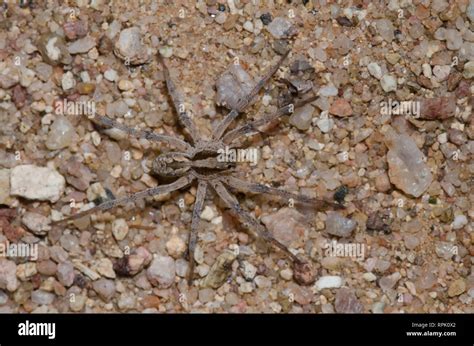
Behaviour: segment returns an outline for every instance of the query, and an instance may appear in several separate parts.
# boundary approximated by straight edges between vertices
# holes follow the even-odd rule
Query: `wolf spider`
[[[251,90],[249,94],[239,100],[236,107],[231,110],[213,131],[211,140],[201,138],[194,122],[186,112],[183,105],[183,98],[170,76],[168,68],[163,58],[158,52],[158,59],[162,66],[166,85],[180,124],[187,132],[192,144],[178,138],[147,131],[130,128],[112,119],[97,114],[90,118],[93,122],[102,127],[115,128],[135,137],[168,144],[178,150],[160,154],[152,163],[152,173],[160,177],[175,178],[174,182],[146,189],[123,198],[106,201],[96,206],[55,222],[57,224],[81,218],[96,212],[103,211],[148,197],[164,194],[187,187],[196,180],[198,184],[188,242],[189,270],[187,276],[188,284],[192,283],[194,268],[194,253],[197,242],[197,235],[200,218],[208,187],[211,187],[233,214],[248,227],[255,230],[257,235],[284,252],[293,262],[296,275],[298,270],[304,273],[311,269],[309,263],[293,254],[287,247],[277,240],[273,236],[258,220],[240,206],[235,196],[229,191],[228,187],[245,192],[267,194],[319,208],[330,206],[338,207],[341,205],[322,199],[316,199],[260,184],[247,182],[231,175],[234,164],[218,161],[218,150],[224,147],[235,148],[234,140],[260,132],[258,128],[275,120],[284,115],[291,114],[295,109],[315,100],[315,96],[280,108],[273,114],[264,116],[227,132],[228,126],[249,106],[266,83],[276,72],[289,54],[289,49]]]

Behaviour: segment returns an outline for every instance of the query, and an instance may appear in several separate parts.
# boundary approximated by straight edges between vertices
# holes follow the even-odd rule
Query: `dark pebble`
[[[270,13],[265,13],[261,15],[260,18],[262,21],[263,25],[267,25],[271,23],[272,21],[272,17]]]

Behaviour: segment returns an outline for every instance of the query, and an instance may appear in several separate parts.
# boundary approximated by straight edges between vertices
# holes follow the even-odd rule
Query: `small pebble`
[[[270,33],[275,39],[288,38],[295,35],[297,33],[296,29],[289,20],[284,17],[276,17],[272,22],[268,24],[267,29]]]
[[[349,102],[343,98],[339,98],[332,103],[329,109],[329,113],[340,117],[347,117],[352,115],[353,113],[352,108]]]
[[[365,280],[369,282],[372,282],[376,280],[377,279],[375,275],[374,274],[370,272],[367,272],[363,274],[364,281]]]
[[[241,264],[241,270],[243,275],[245,279],[249,281],[254,279],[255,276],[257,271],[257,268],[249,262],[247,261],[243,261]]]
[[[451,283],[448,290],[448,295],[449,297],[453,297],[458,296],[465,292],[466,288],[466,284],[464,280],[462,279],[458,279]]]
[[[76,83],[76,82],[72,73],[73,72],[67,71],[69,72],[64,73],[62,79],[61,84],[64,91],[70,90],[71,89],[75,87]]]
[[[377,63],[373,62],[367,65],[368,69],[368,70],[371,75],[377,79],[381,79],[382,77],[382,71],[380,67]]]
[[[113,221],[112,226],[112,232],[114,236],[115,239],[120,241],[121,240],[125,239],[129,231],[129,228],[127,223],[125,219],[117,219]]]
[[[116,71],[112,69],[109,69],[105,71],[104,76],[106,80],[113,82],[117,80],[118,76],[117,72]]]
[[[112,299],[116,292],[116,286],[114,281],[112,280],[104,279],[102,278],[97,280],[92,283],[92,287],[97,294],[102,299],[106,302],[108,302]]]
[[[468,224],[468,221],[466,216],[464,215],[456,215],[452,224],[453,229],[458,230],[458,229],[462,229],[464,226]]]
[[[393,76],[389,75],[383,75],[380,82],[383,90],[388,93],[389,92],[398,90],[397,89],[397,82],[395,78]]]
[[[357,224],[354,220],[349,219],[342,216],[337,212],[329,211],[326,222],[326,230],[329,234],[341,237],[347,237],[351,235]]]
[[[169,255],[175,259],[179,258],[183,255],[187,248],[185,242],[179,236],[173,235],[168,241],[166,244],[166,248]]]
[[[11,171],[11,176],[10,180],[11,188],[11,194],[17,196],[32,200],[48,200],[54,203],[61,197],[65,189],[65,179],[55,170],[48,167],[42,167],[31,165],[20,165],[15,167]]]
[[[212,221],[214,219],[215,215],[214,211],[211,207],[207,206],[205,206],[203,212],[202,210],[201,216],[200,214],[201,219],[208,221]]]
[[[64,116],[60,115],[61,116],[57,116],[50,128],[50,131],[47,139],[45,143],[47,148],[50,150],[57,150],[65,148],[71,145],[73,137],[75,133],[74,127],[70,121]]]
[[[295,111],[290,117],[290,124],[303,131],[308,130],[311,125],[313,113],[314,111],[314,107],[309,104],[308,104],[304,106],[295,110]]]
[[[151,284],[158,287],[162,288],[166,288],[170,287],[173,282],[174,284],[175,274],[176,276],[175,262],[173,258],[168,256],[156,256],[152,261],[147,271],[147,277]]]
[[[338,288],[342,286],[342,278],[338,276],[321,276],[315,284],[315,288],[318,290],[322,290],[328,288]]]

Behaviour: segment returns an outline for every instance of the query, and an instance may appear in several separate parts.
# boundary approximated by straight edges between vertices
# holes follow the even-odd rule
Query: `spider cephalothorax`
[[[316,208],[339,205],[325,200],[313,198],[260,184],[250,183],[231,175],[236,163],[219,160],[219,151],[228,146],[233,148],[235,140],[258,132],[258,128],[284,115],[290,114],[294,109],[314,100],[314,97],[292,103],[280,108],[274,113],[245,124],[230,131],[226,131],[231,122],[252,103],[257,94],[278,69],[289,53],[288,51],[254,87],[248,95],[240,100],[213,131],[212,138],[208,140],[201,138],[194,123],[184,109],[182,97],[173,82],[167,67],[161,56],[158,56],[162,65],[167,87],[180,123],[187,132],[192,144],[178,138],[130,128],[112,119],[97,115],[90,119],[100,126],[117,128],[133,136],[167,144],[177,150],[161,154],[152,162],[152,172],[160,177],[175,178],[171,183],[150,188],[120,199],[111,200],[63,219],[55,224],[87,216],[98,211],[102,211],[147,197],[171,192],[185,187],[196,181],[198,183],[188,244],[188,251],[190,263],[188,279],[191,283],[194,267],[194,252],[197,241],[197,235],[200,218],[208,188],[211,187],[224,203],[246,226],[250,228],[260,237],[279,248],[293,261],[295,272],[295,279],[302,283],[310,283],[314,278],[310,273],[310,264],[296,256],[284,245],[274,238],[272,234],[253,216],[239,205],[238,201],[228,189],[230,188],[245,192],[262,193],[274,195],[288,201],[308,204]]]

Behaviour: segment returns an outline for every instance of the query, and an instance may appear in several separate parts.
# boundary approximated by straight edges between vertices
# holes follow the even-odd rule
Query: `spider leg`
[[[193,148],[189,144],[178,138],[173,137],[165,135],[156,134],[151,131],[133,129],[113,119],[95,114],[94,116],[89,118],[93,122],[101,126],[111,128],[116,128],[130,135],[138,138],[142,138],[153,141],[158,142],[164,142],[177,148],[183,151],[189,151]]]
[[[187,279],[188,281],[188,285],[192,284],[195,262],[194,258],[194,254],[197,242],[197,237],[198,229],[200,221],[200,214],[201,214],[205,199],[207,190],[207,181],[200,180],[198,187],[192,217],[191,227],[191,231],[189,235],[188,247],[189,263],[188,275]]]
[[[285,245],[276,240],[270,232],[256,219],[248,212],[241,207],[234,196],[228,191],[221,181],[216,179],[209,181],[218,195],[236,216],[241,219],[244,224],[249,228],[256,231],[259,236],[268,242],[272,244],[280,249],[295,262],[299,263],[300,261]]]
[[[294,104],[290,104],[280,108],[273,114],[264,115],[263,117],[246,124],[235,129],[225,134],[222,140],[224,144],[229,144],[240,137],[245,135],[259,132],[258,128],[273,121],[274,120],[279,118],[284,115],[288,115],[292,113],[295,109],[305,105],[316,100],[318,96],[313,96],[303,100],[299,101]]]
[[[130,195],[122,198],[108,201],[89,209],[70,216],[61,220],[53,222],[52,225],[61,224],[71,220],[75,220],[86,216],[99,211],[105,211],[116,207],[120,205],[124,205],[130,202],[134,202],[140,199],[157,195],[171,192],[182,188],[190,184],[194,180],[194,176],[188,175],[183,177],[182,177],[172,183],[147,189]]]
[[[176,86],[172,79],[168,68],[163,58],[159,52],[158,54],[158,58],[162,66],[168,92],[172,100],[175,110],[178,115],[178,119],[180,123],[189,133],[194,143],[198,142],[200,137],[196,126],[194,122],[187,113],[184,108],[183,97],[181,93]]]
[[[290,52],[289,49],[280,59],[263,77],[246,96],[239,101],[236,109],[232,109],[221,122],[213,132],[213,139],[217,140],[220,139],[230,124],[238,115],[241,112],[248,106],[270,78],[274,75]]]
[[[220,178],[223,182],[233,188],[246,192],[254,192],[252,193],[275,195],[283,199],[291,200],[291,199],[295,202],[309,205],[313,206],[317,209],[321,209],[327,207],[339,208],[342,206],[333,202],[322,199],[317,199],[309,197],[304,195],[292,193],[284,190],[267,186],[262,184],[252,183],[230,176]]]

